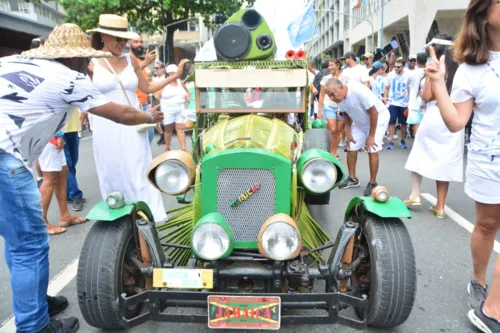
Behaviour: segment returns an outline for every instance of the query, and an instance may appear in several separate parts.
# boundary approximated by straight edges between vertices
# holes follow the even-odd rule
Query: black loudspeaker
[[[242,25],[238,23],[227,23],[218,29],[214,37],[214,44],[219,56],[224,59],[241,59],[246,56],[250,49],[252,40],[250,32]]]

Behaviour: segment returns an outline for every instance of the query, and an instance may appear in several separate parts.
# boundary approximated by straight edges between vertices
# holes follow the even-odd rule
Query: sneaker
[[[74,200],[72,204],[72,210],[75,211],[82,211],[84,207],[84,199],[82,198],[78,198]]]
[[[377,186],[377,183],[373,183],[369,182],[364,192],[364,196],[371,196],[372,194],[373,189]]]
[[[47,295],[46,298],[48,304],[48,308],[49,316],[54,316],[58,314],[67,308],[69,304],[67,298],[63,296],[52,297],[52,296]]]
[[[402,149],[407,149],[407,146],[405,140],[401,140],[400,144]]]
[[[350,188],[359,187],[360,185],[360,184],[358,179],[352,179],[350,176],[348,179],[341,184],[339,185],[339,189],[346,189]]]
[[[344,148],[346,145],[345,140],[341,140],[339,143],[339,147],[341,148]]]
[[[469,283],[467,287],[468,298],[468,302],[469,308],[473,310],[477,308],[480,304],[486,300],[489,290],[488,291],[488,286],[484,287],[474,280]]]
[[[69,199],[68,197],[67,201],[68,203],[72,203],[75,201],[73,199]],[[86,199],[85,198],[81,198],[82,202],[85,203],[86,203]]]
[[[500,322],[488,316],[484,313],[483,309],[484,301],[475,309],[468,312],[468,317],[472,324],[480,330],[485,333],[500,333]]]
[[[394,147],[394,143],[392,142],[390,142],[387,147],[388,150],[392,150]]]
[[[71,318],[56,320],[58,319],[52,319],[49,324],[45,328],[38,332],[39,333],[73,333],[77,332],[79,328],[79,324],[78,319],[74,317],[69,317]]]

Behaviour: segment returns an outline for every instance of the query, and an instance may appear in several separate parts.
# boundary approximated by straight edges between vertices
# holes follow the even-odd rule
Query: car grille
[[[271,216],[275,215],[275,179],[274,175],[271,171],[264,169],[245,169],[229,168],[221,171],[218,176],[217,183],[217,212],[225,217],[229,223],[233,231],[236,241],[257,241],[258,234],[263,223]],[[231,207],[231,203],[256,184],[260,184],[260,188],[247,199],[235,207]]]

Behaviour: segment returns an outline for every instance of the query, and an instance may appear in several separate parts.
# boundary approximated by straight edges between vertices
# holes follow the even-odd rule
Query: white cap
[[[413,54],[409,56],[408,60],[416,59],[415,60],[417,59],[416,55]]]
[[[177,65],[173,64],[171,64],[166,67],[166,71],[167,75],[169,73],[173,73],[177,72],[178,68]]]

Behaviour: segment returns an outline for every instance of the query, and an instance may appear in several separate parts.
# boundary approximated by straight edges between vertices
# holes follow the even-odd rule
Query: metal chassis
[[[212,292],[164,291],[157,291],[153,290],[129,297],[122,295],[119,300],[120,324],[125,328],[130,328],[151,320],[165,322],[184,322],[207,323],[208,319],[207,314],[184,314],[166,314],[163,309],[170,307],[181,308],[202,308],[207,309],[207,299],[209,295],[238,296],[281,296],[281,323],[286,324],[331,324],[336,323],[362,330],[367,327],[366,315],[368,304],[366,297],[362,299],[340,293],[302,294],[232,294]],[[354,306],[365,311],[364,320],[353,319],[342,315],[343,304]],[[134,318],[124,318],[128,306],[140,305],[142,302],[145,306],[141,314]],[[321,316],[315,316],[310,314],[304,315],[286,314],[286,310],[324,310],[328,314]]]

